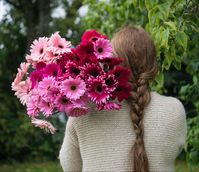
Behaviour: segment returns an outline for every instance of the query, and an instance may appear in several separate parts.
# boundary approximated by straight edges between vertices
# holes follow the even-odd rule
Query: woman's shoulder
[[[152,93],[151,91],[151,103],[149,104],[149,108],[156,109],[156,111],[161,111],[166,114],[172,118],[177,118],[178,120],[180,117],[183,121],[186,117],[186,114],[185,109],[183,104],[178,98],[170,96],[162,95],[157,92],[153,91]]]

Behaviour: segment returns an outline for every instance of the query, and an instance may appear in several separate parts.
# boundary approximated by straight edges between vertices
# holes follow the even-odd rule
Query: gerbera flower
[[[58,91],[57,84],[55,80],[55,77],[49,76],[47,77],[45,77],[40,83],[39,81],[38,87],[38,91],[41,96],[46,100],[48,99],[49,100],[54,100],[55,97],[53,97],[57,95],[56,94]]]
[[[55,32],[51,37],[49,41],[49,48],[48,46],[47,51],[50,51],[56,54],[67,53],[67,52],[71,52],[70,48],[71,44],[71,42],[70,41],[66,41],[66,39],[62,38],[61,37],[59,34],[59,32]]]
[[[40,70],[44,68],[46,65],[44,62],[40,62],[36,64],[36,70]]]
[[[116,88],[116,89],[113,94],[112,97],[114,100],[117,96],[119,102],[120,102],[125,99],[127,99],[130,95],[132,93],[130,93],[132,90],[132,85],[129,83],[127,83],[123,85],[119,84]]]
[[[47,117],[51,116],[53,114],[54,106],[52,102],[48,101],[45,100],[41,98],[40,102],[39,103],[39,107],[41,112]]]
[[[32,56],[37,56],[38,58],[42,57],[45,53],[46,49],[49,44],[49,39],[46,37],[40,37],[39,39],[35,40],[34,41],[32,45],[31,46],[31,51],[30,49],[31,55]]]
[[[81,68],[82,72],[81,70],[81,76],[88,79],[90,77],[96,78],[97,77],[104,74],[103,70],[102,69],[98,63],[88,63],[86,64],[82,67]]]
[[[111,57],[106,57],[102,59],[99,59],[99,62],[103,63],[104,69],[106,71],[111,70],[117,65],[121,64],[124,60],[124,58],[118,58],[114,57],[110,58]]]
[[[57,95],[57,96],[55,100],[55,107],[61,112],[66,112],[67,113],[69,111],[72,104],[72,102],[64,95],[61,94]]]
[[[75,54],[71,52],[69,53],[65,53],[60,55],[60,58],[56,60],[56,62],[62,70],[64,74],[65,72],[65,66],[68,61],[73,61],[75,58]]]
[[[114,74],[115,75],[115,79],[118,80],[119,83],[123,84],[127,82],[128,82],[129,78],[131,73],[130,70],[124,67],[120,66],[116,66],[114,70],[110,71],[110,74]]]
[[[71,77],[68,77],[70,78],[63,81],[62,82],[60,86],[61,92],[68,98],[72,100],[74,100],[78,99],[84,94],[86,89],[86,85],[84,81],[78,78],[75,79]]]
[[[62,71],[59,66],[59,65],[56,64],[56,63],[52,63],[47,65],[45,66],[47,67],[43,68],[43,75],[46,76],[51,76],[56,77],[62,75]]]
[[[105,102],[107,103],[103,104],[97,106],[97,110],[120,110],[121,109],[121,105],[117,103],[113,102]]]
[[[111,92],[115,90],[117,85],[118,85],[118,83],[115,78],[115,76],[111,74],[110,74],[106,76],[105,79],[105,83]]]
[[[80,70],[76,63],[72,62],[69,61],[66,65],[65,68],[66,68],[66,72],[68,75],[69,76],[73,77],[74,78],[80,74]]]
[[[88,42],[86,41],[94,42],[99,38],[105,38],[106,40],[107,36],[103,35],[102,35],[98,32],[95,30],[91,30],[84,32],[84,33],[81,39],[83,43],[84,42]]]
[[[15,94],[17,97],[18,99],[19,97],[20,101],[23,105],[28,104],[26,103],[30,100],[31,94],[31,83],[30,78],[28,78],[24,81],[22,81],[15,86],[13,90],[16,91]]]
[[[40,70],[37,70],[33,71],[30,75],[30,79],[32,83],[32,88],[34,88],[41,80],[42,82],[43,76],[43,72]]]
[[[112,57],[112,47],[109,40],[103,39],[104,38],[99,38],[94,44],[94,54],[96,55],[97,59],[103,59],[105,57]]]
[[[35,124],[35,127],[40,127],[38,128],[45,129],[47,132],[51,132],[49,133],[54,134],[56,132],[56,128],[54,128],[54,127],[49,121],[37,119],[36,118],[32,118],[31,122],[34,126]]]
[[[97,104],[105,103],[110,96],[109,93],[109,91],[106,85],[103,77],[100,77],[96,78],[89,78],[88,81],[89,85],[88,83],[88,97],[90,97],[92,101],[93,101]]]
[[[78,56],[80,60],[84,60],[85,58],[89,56],[93,56],[94,54],[93,44],[90,42],[82,42],[81,44],[77,46],[75,50],[72,50],[76,52],[74,53],[78,55],[76,56]]]

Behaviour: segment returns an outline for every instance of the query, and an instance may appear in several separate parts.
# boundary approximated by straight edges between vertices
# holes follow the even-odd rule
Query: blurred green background
[[[41,36],[49,36],[56,31],[60,31],[61,36],[71,41],[73,45],[77,45],[83,32],[88,29],[95,29],[107,35],[111,38],[115,32],[124,25],[133,24],[142,26],[150,33],[156,45],[160,71],[151,87],[162,94],[179,98],[183,103],[186,109],[188,130],[187,143],[185,148],[176,163],[176,171],[199,171],[199,84],[199,31],[198,27],[199,21],[199,1],[197,0],[105,0],[32,0],[0,0],[0,166],[1,172],[25,171],[30,172],[51,172],[61,171],[58,159],[59,150],[62,142],[65,126],[67,119],[63,114],[53,119],[53,124],[60,127],[55,135],[50,135],[39,129],[32,126],[24,108],[19,102],[11,90],[11,84],[16,74],[20,63],[25,60],[25,54],[29,52],[29,48],[33,40]]]

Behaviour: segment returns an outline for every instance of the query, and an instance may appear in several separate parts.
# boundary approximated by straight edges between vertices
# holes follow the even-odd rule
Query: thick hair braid
[[[144,127],[143,123],[144,111],[145,106],[150,102],[150,97],[149,84],[148,79],[144,78],[145,74],[142,74],[137,77],[132,78],[133,80],[132,85],[133,83],[133,89],[131,93],[130,99],[131,109],[130,111],[132,122],[136,137],[131,151],[133,151],[132,155],[134,155],[133,157],[134,163],[134,167],[133,171],[136,172],[148,172],[149,168],[148,160],[144,144]]]

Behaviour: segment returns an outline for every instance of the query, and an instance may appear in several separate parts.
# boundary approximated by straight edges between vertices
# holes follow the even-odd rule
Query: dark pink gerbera
[[[85,32],[84,33],[81,39],[83,43],[84,42],[89,42],[87,41],[91,42],[95,42],[98,38],[105,38],[106,40],[107,36],[101,34],[95,30],[89,30]]]
[[[120,104],[113,102],[106,102],[108,103],[98,105],[97,108],[97,110],[100,110],[98,111],[103,110],[120,110],[122,106]]]
[[[130,95],[132,93],[130,93],[132,90],[132,85],[129,83],[125,83],[127,84],[121,85],[121,84],[116,87],[116,89],[113,94],[112,97],[114,100],[117,96],[119,102],[120,102],[125,99],[127,99]]]
[[[80,70],[76,63],[70,61],[66,64],[65,69],[66,69],[66,73],[69,77],[70,76],[74,78],[80,74]]]
[[[33,71],[30,75],[30,79],[32,83],[32,88],[34,88],[41,80],[42,82],[42,80],[44,76],[43,77],[43,72],[40,70],[37,70]]]
[[[118,58],[114,57],[110,58],[111,57],[106,57],[102,59],[99,59],[98,58],[99,62],[103,63],[104,72],[105,71],[112,70],[115,66],[120,64],[125,60],[122,58]]]
[[[87,56],[94,55],[94,48],[92,43],[90,42],[82,42],[81,44],[76,47],[75,51],[79,58],[81,59],[81,57]]]
[[[88,98],[89,96],[91,100],[97,104],[106,103],[107,99],[110,97],[108,87],[106,85],[103,77],[99,77],[97,78],[89,78],[88,81]]]
[[[39,70],[43,69],[46,65],[44,62],[40,62],[36,64],[36,69]]]
[[[51,76],[56,77],[61,75],[62,74],[62,70],[60,69],[59,65],[56,64],[56,63],[53,63],[49,64],[44,68],[43,69],[44,76]]]
[[[88,79],[90,77],[95,78],[104,74],[104,73],[101,67],[98,63],[90,63],[85,64],[82,68],[81,66],[82,71],[81,72],[81,76]]]
[[[55,106],[60,112],[64,112],[68,113],[71,107],[72,103],[65,95],[60,94],[58,95],[57,96],[55,100]]]
[[[117,80],[116,80],[114,75],[112,74],[108,75],[105,77],[105,83],[111,92],[115,90],[117,85],[118,85],[118,84]]]
[[[110,70],[110,74],[114,74],[115,75],[115,79],[121,84],[125,84],[124,83],[128,82],[129,78],[131,73],[130,70],[124,67],[120,66],[116,66],[116,68],[111,71]]]

